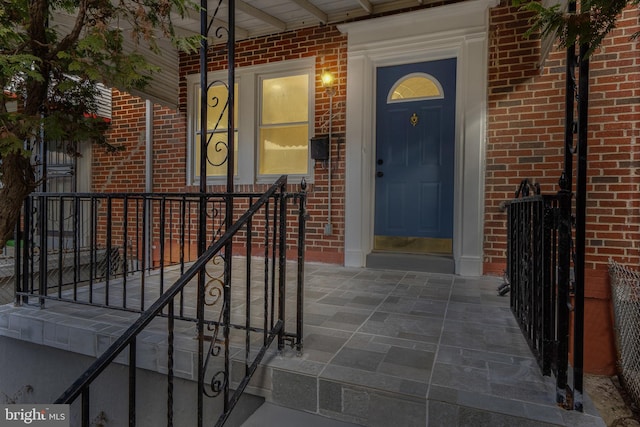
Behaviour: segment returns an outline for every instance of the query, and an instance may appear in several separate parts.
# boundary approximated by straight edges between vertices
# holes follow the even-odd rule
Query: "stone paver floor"
[[[509,308],[509,298],[497,296],[498,277],[467,278],[458,276],[415,272],[350,268],[308,262],[305,266],[304,351],[300,356],[291,348],[282,353],[270,350],[249,390],[279,405],[363,425],[407,425],[450,426],[604,426],[587,396],[585,403],[585,414],[561,409],[555,405],[555,388],[552,379],[543,377]],[[0,334],[91,355],[101,353],[137,314],[49,301],[45,310],[7,305],[0,308]],[[139,278],[131,281],[126,298],[130,307],[140,306]],[[181,342],[185,352],[193,351],[193,326],[186,324],[177,328],[186,336]],[[294,299],[290,291],[287,324],[295,325]],[[148,276],[145,307],[152,302],[152,283],[158,276]],[[237,280],[241,279],[244,263],[233,261]],[[110,291],[111,303],[118,303],[125,295],[121,292]],[[186,378],[194,374],[188,363],[183,370],[177,357],[178,368]],[[186,311],[193,310],[193,294],[185,293]],[[144,344],[157,347],[162,341],[147,335]],[[95,286],[93,298],[99,300],[103,295],[102,287]],[[155,348],[147,352],[155,364],[159,358],[152,352],[163,352]],[[164,276],[168,284],[179,272],[171,271]],[[287,274],[293,279],[296,268],[290,267]],[[233,296],[242,305],[242,294]]]

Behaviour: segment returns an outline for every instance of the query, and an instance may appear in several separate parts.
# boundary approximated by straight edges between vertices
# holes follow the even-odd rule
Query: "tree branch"
[[[50,57],[53,58],[60,52],[68,50],[77,42],[80,36],[82,30],[86,24],[85,20],[87,16],[88,6],[88,0],[80,0],[79,5],[78,11],[74,25],[74,27],[70,33],[66,35],[50,53]]]

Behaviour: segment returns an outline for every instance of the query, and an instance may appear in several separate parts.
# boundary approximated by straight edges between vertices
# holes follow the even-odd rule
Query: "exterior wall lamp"
[[[324,228],[324,235],[332,235],[331,209],[332,203],[332,160],[331,156],[332,150],[332,140],[333,98],[335,94],[335,76],[329,71],[323,69],[321,76],[322,84],[329,98],[328,138],[328,166],[327,170],[328,178],[327,184],[328,188],[328,209],[327,222]]]
[[[331,96],[333,96],[335,92],[334,84],[335,82],[335,78],[333,74],[329,71],[325,70],[323,70],[321,76],[322,85],[325,89],[326,92]]]

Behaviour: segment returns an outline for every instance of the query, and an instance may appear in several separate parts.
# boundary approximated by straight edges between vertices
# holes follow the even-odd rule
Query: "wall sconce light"
[[[331,222],[332,208],[332,133],[333,111],[333,97],[335,94],[335,89],[334,85],[335,81],[334,75],[329,71],[323,69],[321,76],[322,85],[329,97],[329,107],[328,130],[328,166],[327,170],[328,180],[328,184],[327,188],[328,194],[327,212],[328,210],[327,221],[324,228],[324,235],[332,235],[332,220]]]
[[[329,71],[323,70],[321,76],[322,85],[329,94],[332,95],[334,91],[334,86],[335,78],[333,74]]]

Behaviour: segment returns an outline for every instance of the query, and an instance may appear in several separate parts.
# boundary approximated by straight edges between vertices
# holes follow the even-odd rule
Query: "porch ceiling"
[[[391,12],[433,3],[437,0],[236,0],[236,40],[240,40],[323,24],[331,24],[378,14]],[[177,106],[179,89],[178,66],[178,53],[168,40],[162,38],[159,42],[161,55],[146,50],[142,52],[147,56],[149,62],[158,66],[162,70],[155,74],[152,82],[142,91],[131,91],[137,95],[171,107]],[[198,10],[191,10],[183,19],[177,17],[174,23],[178,34],[185,35],[200,34],[200,18]],[[228,1],[223,1],[214,23],[214,27],[227,27]],[[57,13],[52,23],[65,32],[71,27],[72,16]],[[218,5],[218,0],[208,0],[208,8],[210,20]],[[135,50],[136,46],[125,36],[127,50]],[[210,43],[219,43],[221,39],[215,39],[211,33]]]
[[[239,40],[311,26],[341,22],[348,19],[360,18],[381,13],[390,12],[436,2],[436,0],[243,0],[236,0],[236,39]],[[178,22],[177,27],[187,34],[199,33],[200,29],[199,14],[196,10],[191,15],[185,19]],[[228,14],[227,1],[223,1],[215,21],[225,27]],[[218,0],[208,0],[208,10],[211,17],[218,4]]]

